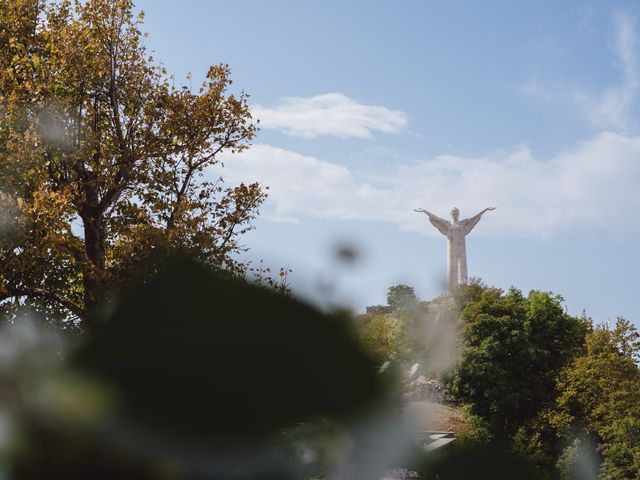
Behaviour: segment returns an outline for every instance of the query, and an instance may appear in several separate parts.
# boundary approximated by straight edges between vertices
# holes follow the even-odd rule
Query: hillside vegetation
[[[562,304],[562,297],[551,292],[531,291],[527,296],[515,288],[505,291],[475,281],[460,288],[451,300],[443,297],[421,303],[415,299],[395,307],[391,313],[377,313],[358,317],[361,339],[378,362],[389,361],[403,371],[418,363],[420,373],[443,382],[460,411],[465,412],[466,436],[477,444],[499,445],[530,460],[541,477],[555,479],[576,478],[580,469],[591,470],[591,478],[614,479],[640,479],[640,335],[633,324],[619,317],[613,326],[596,323],[586,316],[576,317],[568,314]],[[447,351],[443,344],[449,345],[454,351]]]

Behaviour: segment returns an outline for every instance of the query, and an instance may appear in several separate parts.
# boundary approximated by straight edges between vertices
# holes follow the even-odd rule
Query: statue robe
[[[431,214],[429,217],[430,222],[448,239],[448,291],[450,292],[458,285],[468,283],[466,248],[465,238],[480,220],[481,214],[476,215],[468,219],[450,222]]]

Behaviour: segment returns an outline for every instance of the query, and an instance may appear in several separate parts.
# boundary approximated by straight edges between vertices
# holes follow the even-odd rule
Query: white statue
[[[480,220],[481,216],[488,211],[495,210],[496,206],[487,208],[470,218],[459,221],[459,212],[458,208],[454,207],[451,212],[452,221],[449,222],[431,213],[424,209],[417,209],[414,211],[424,213],[428,216],[431,223],[444,235],[448,237],[448,291],[451,292],[458,284],[466,284],[468,280],[465,238]]]

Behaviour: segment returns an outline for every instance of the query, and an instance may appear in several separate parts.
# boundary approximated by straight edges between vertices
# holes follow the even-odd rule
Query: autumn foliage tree
[[[576,356],[559,375],[557,383],[559,393],[554,406],[545,415],[568,446],[587,439],[594,443],[591,455],[602,460],[599,470],[600,478],[640,479],[640,369],[637,364],[640,359],[640,335],[634,325],[622,318],[618,318],[613,329],[599,325],[586,335],[585,348],[581,355]],[[571,451],[571,446],[565,450],[562,460],[566,459]]]
[[[247,230],[266,194],[259,184],[224,185],[223,180],[205,177],[206,170],[220,162],[220,153],[243,151],[256,132],[244,92],[236,96],[228,92],[231,81],[228,65],[212,66],[199,90],[175,85],[145,49],[140,28],[142,14],[135,15],[132,0],[88,0],[84,1],[0,0],[0,196],[2,215],[0,230],[0,302],[5,310],[24,302],[56,319],[76,318],[89,326],[94,306],[123,281],[151,268],[168,255],[179,251],[209,265],[238,273],[243,267],[232,256],[240,249],[239,236]]]

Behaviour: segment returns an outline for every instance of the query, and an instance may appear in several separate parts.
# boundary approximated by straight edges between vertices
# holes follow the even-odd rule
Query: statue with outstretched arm
[[[427,215],[431,224],[438,229],[438,231],[447,237],[448,241],[448,288],[449,294],[459,284],[466,284],[468,280],[465,237],[469,234],[480,220],[483,214],[488,211],[495,210],[495,207],[488,207],[468,219],[459,220],[459,211],[455,206],[451,212],[452,220],[449,222],[424,209],[415,209],[416,212],[423,213]]]

